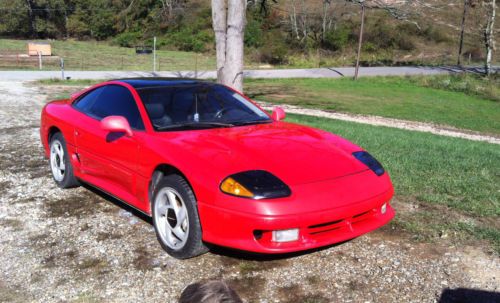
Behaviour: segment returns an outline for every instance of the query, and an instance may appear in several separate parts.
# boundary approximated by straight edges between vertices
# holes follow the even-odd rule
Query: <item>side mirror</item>
[[[279,121],[285,119],[286,115],[285,111],[280,107],[275,107],[273,110],[272,115],[272,119],[275,121]]]
[[[132,136],[132,131],[130,126],[128,122],[125,117],[121,116],[108,116],[101,120],[101,128],[110,132],[121,132],[125,133],[128,137]]]

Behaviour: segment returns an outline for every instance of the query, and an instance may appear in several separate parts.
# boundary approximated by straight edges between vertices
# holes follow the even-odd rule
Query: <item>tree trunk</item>
[[[243,84],[244,34],[246,19],[246,0],[228,0],[228,12],[226,45],[226,60],[222,79],[223,83],[241,91],[243,90]]]
[[[35,17],[33,10],[34,6],[33,0],[26,0],[27,7],[28,11],[29,23],[29,31],[30,31],[29,35],[33,38],[35,37],[36,28],[36,24]]]
[[[292,28],[292,30],[295,34],[297,40],[301,40],[300,39],[297,22],[297,16],[296,11],[295,0],[293,0],[291,1],[292,5],[292,12],[290,16],[291,20]]]
[[[494,39],[494,24],[496,12],[496,0],[491,0],[488,17],[487,23],[484,32],[484,36],[486,49],[487,55],[486,53],[485,66],[485,73],[489,76],[491,73],[491,67],[492,53],[495,46]]]
[[[331,0],[323,0],[323,7],[322,26],[322,32],[321,41],[324,42],[327,28],[328,10],[331,2],[329,1]]]
[[[241,92],[243,88],[244,46],[244,33],[246,22],[246,0],[227,0],[227,10],[225,0],[212,0],[212,9],[213,27],[215,32],[216,44],[217,78],[219,83],[227,85]]]
[[[362,46],[363,36],[364,27],[365,11],[365,7],[364,3],[361,3],[361,10],[362,8],[361,15],[361,23],[359,36],[358,47],[356,63],[355,70],[354,80],[357,80],[358,78],[359,68],[360,62],[360,58]]]
[[[461,29],[460,35],[459,48],[457,61],[457,65],[460,66],[461,66],[462,53],[463,47],[463,42],[465,25],[467,10],[467,9],[469,5],[469,0],[464,0],[464,6],[462,18]]]
[[[222,83],[222,74],[224,67],[226,59],[226,41],[227,19],[227,9],[226,5],[225,0],[212,0],[212,15],[213,27],[215,35],[216,49],[216,59],[217,79],[219,83]]]

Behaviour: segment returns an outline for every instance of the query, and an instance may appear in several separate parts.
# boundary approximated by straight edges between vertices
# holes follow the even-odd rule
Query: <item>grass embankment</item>
[[[66,70],[132,70],[151,71],[153,68],[153,63],[152,54],[144,55],[136,55],[135,49],[115,46],[111,46],[108,42],[86,41],[79,41],[69,40],[65,41],[57,40],[49,41],[52,47],[52,55],[64,58],[65,66]],[[191,52],[157,50],[157,71],[167,71],[198,70],[214,69],[215,65],[215,60],[213,56]],[[38,59],[34,58],[26,59],[13,57],[9,59],[3,57],[0,61],[0,69],[6,70],[19,69],[38,69]],[[13,54],[15,53],[26,54],[26,40],[0,39],[0,51]],[[56,60],[44,57],[43,60],[43,70],[55,70],[59,69],[59,59]],[[46,42],[48,40],[40,40]]]
[[[497,145],[403,130],[359,124],[322,118],[296,115],[289,115],[286,120],[316,127],[341,135],[366,149],[382,162],[392,178],[396,193],[395,197],[397,216],[390,226],[396,230],[406,232],[418,240],[431,240],[447,237],[459,242],[475,240],[488,240],[499,254],[500,252],[500,157],[500,149]]]
[[[305,107],[357,114],[373,115],[415,121],[435,123],[465,129],[496,134],[500,134],[500,84],[498,79],[489,80],[480,80],[474,77],[470,76],[460,82],[456,77],[444,75],[427,77],[368,77],[353,81],[347,78],[331,79],[245,79],[245,92],[253,98],[274,103],[283,103]]]

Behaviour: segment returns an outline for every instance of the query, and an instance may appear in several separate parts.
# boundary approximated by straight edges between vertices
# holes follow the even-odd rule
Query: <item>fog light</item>
[[[286,242],[297,241],[298,239],[299,233],[299,229],[289,229],[287,230],[281,230],[273,231],[272,234],[272,241],[275,242]]]
[[[381,213],[384,214],[386,213],[387,207],[387,203],[384,203],[381,208]]]

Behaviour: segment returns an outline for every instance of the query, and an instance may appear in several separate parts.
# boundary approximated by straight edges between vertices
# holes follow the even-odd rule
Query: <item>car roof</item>
[[[203,80],[191,78],[168,78],[156,77],[158,78],[152,77],[144,77],[140,78],[132,78],[118,79],[114,80],[126,83],[137,89],[145,88],[150,87],[172,86],[181,85],[200,85],[215,84],[211,81]]]

